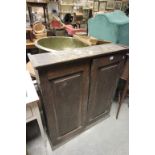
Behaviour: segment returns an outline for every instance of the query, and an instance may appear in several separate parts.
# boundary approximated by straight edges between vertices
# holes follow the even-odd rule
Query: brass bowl
[[[86,47],[89,46],[84,43],[76,39],[71,37],[57,36],[52,36],[50,37],[45,37],[36,41],[35,44],[35,46],[41,50],[43,52],[61,51],[65,50],[66,51],[71,49],[78,48]]]

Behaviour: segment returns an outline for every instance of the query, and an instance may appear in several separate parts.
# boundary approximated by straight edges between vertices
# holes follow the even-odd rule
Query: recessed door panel
[[[54,94],[54,103],[57,126],[58,136],[62,136],[80,127],[81,125],[81,117],[82,113],[81,112],[82,94],[81,86],[82,88],[82,73],[76,73],[78,74],[69,75],[65,77],[57,79],[53,81],[53,79],[50,83]]]
[[[100,118],[104,116],[109,113],[110,107],[112,102],[113,96],[117,86],[117,82],[119,77],[120,69],[120,65],[121,57],[119,56],[108,56],[110,57],[105,57],[96,59],[92,62],[91,73],[91,82],[90,91],[88,108],[88,112],[87,119],[89,123],[94,122],[95,120]]]
[[[63,65],[54,68],[47,72],[45,71],[43,72],[40,80],[41,80],[42,93],[44,101],[44,105],[46,120],[46,122],[48,130],[48,134],[50,137],[51,141],[53,145],[57,145],[59,143],[63,142],[68,139],[72,137],[82,131],[85,125],[86,120],[87,104],[88,100],[89,80],[89,63],[80,63],[76,64],[72,63],[74,64],[69,64],[62,66]]]

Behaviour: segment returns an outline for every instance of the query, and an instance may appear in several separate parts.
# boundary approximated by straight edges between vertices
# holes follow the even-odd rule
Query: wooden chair
[[[129,57],[127,57],[127,60],[126,60],[123,72],[120,78],[121,79],[125,81],[125,84],[122,91],[122,95],[120,92],[119,95],[119,102],[118,100],[119,105],[117,110],[116,119],[117,119],[119,114],[122,103],[128,92],[129,88]]]
[[[82,23],[83,23],[84,18],[83,17],[83,13],[77,12],[75,13],[74,14],[74,18],[73,18],[75,23],[78,28],[80,28]]]
[[[34,21],[33,22],[32,11],[32,7],[42,7],[43,8],[44,16],[45,23],[48,28],[49,17],[48,14],[48,0],[39,0],[41,1],[33,0],[28,0],[26,1],[27,5],[30,18],[30,24],[32,25]]]

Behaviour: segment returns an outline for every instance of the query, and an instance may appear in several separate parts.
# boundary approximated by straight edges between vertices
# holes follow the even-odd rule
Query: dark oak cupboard
[[[38,76],[37,77],[43,100],[44,114],[46,119],[47,129],[48,134],[51,144],[53,148],[85,130],[88,126],[94,123],[101,118],[103,118],[109,114],[112,101],[117,86],[117,82],[123,68],[125,58],[129,48],[120,46],[122,50],[116,50],[112,51],[110,50],[116,46],[119,47],[119,45],[112,44],[109,52],[105,54],[103,48],[103,54],[98,55],[96,54],[90,57],[85,57],[69,61],[63,62],[53,63],[53,61],[50,61],[49,54],[44,52],[44,59],[47,55],[49,61],[41,61],[41,54],[29,56],[32,63]]]

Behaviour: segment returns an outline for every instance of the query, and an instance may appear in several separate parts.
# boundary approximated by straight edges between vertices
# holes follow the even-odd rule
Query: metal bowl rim
[[[34,44],[35,44],[36,47],[42,50],[50,52],[62,51],[64,50],[55,50],[44,47],[38,44],[39,41],[47,38],[67,38],[72,39],[70,38],[74,39],[76,39],[72,37],[58,36],[49,36],[51,37],[47,36],[49,37],[44,37],[36,40]]]

